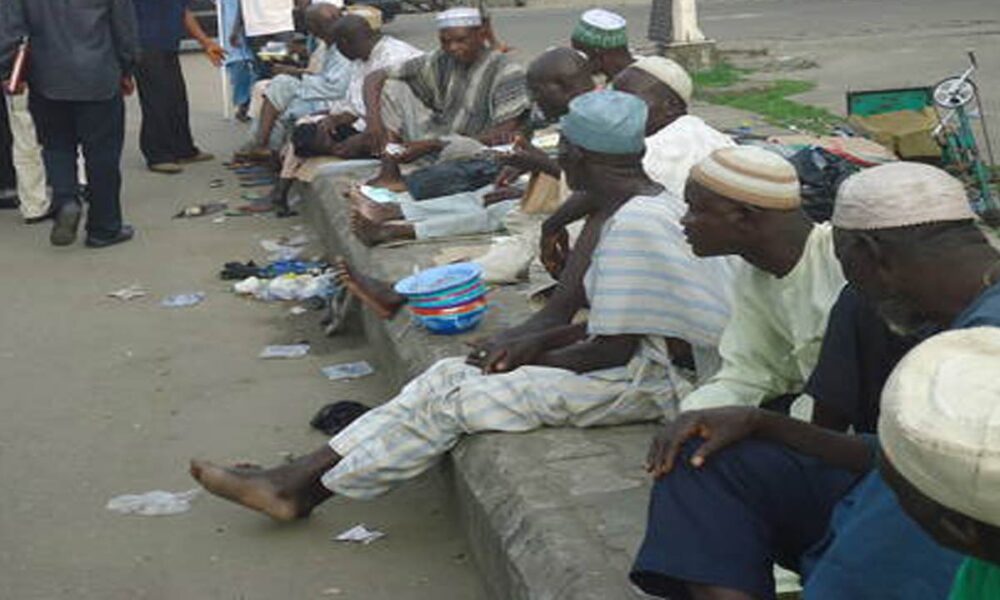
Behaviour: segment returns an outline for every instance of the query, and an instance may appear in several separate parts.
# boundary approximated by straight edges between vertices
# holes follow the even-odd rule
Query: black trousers
[[[122,226],[120,195],[122,181],[120,165],[125,133],[125,106],[121,96],[102,101],[72,101],[52,100],[33,93],[29,99],[29,108],[34,120],[43,155],[47,178],[53,192],[52,207],[55,211],[67,202],[79,202],[77,162],[78,149],[82,149],[89,190],[88,196],[87,231],[91,237],[108,238],[117,234]]]
[[[186,86],[180,64],[178,52],[149,49],[143,49],[142,56],[135,75],[142,112],[142,122],[140,136],[140,148],[148,164],[169,163],[195,156],[200,152],[194,144],[190,128],[189,108]]]

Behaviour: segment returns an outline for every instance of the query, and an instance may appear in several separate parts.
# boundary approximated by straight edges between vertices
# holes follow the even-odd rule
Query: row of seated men
[[[548,52],[529,68],[523,83],[549,117],[560,117],[557,161],[523,145],[513,168],[561,177],[570,193],[541,226],[540,254],[560,282],[544,308],[519,325],[478,343],[469,355],[442,360],[311,453],[278,468],[230,467],[195,459],[190,473],[211,493],[279,520],[301,519],[334,495],[360,500],[376,497],[425,471],[465,436],[487,431],[520,433],[546,426],[586,427],[661,420],[664,424],[650,445],[647,468],[654,480],[646,530],[629,578],[646,593],[665,598],[773,599],[775,563],[801,574],[805,599],[1000,598],[1000,423],[996,418],[1000,385],[992,375],[1000,350],[1000,255],[979,227],[962,182],[932,166],[901,161],[860,172],[840,186],[830,223],[813,223],[802,210],[797,172],[784,158],[759,148],[738,146],[685,114],[690,98],[690,78],[665,59],[637,59],[613,74],[611,89],[595,90],[588,68],[594,62],[567,49]],[[475,119],[463,98],[476,85],[433,87],[476,73],[453,63],[465,48],[447,34],[465,30],[482,37],[474,10],[442,14],[442,51],[365,76],[366,134],[379,147],[400,142],[409,153],[439,153],[445,144],[435,103],[445,99],[454,119]],[[392,316],[404,302],[381,283],[345,267],[345,284],[383,316]],[[510,117],[479,129],[480,142],[490,145],[517,130]],[[690,124],[677,137],[696,142],[658,149],[657,135],[679,123]],[[393,208],[357,201],[358,220],[375,221]],[[570,248],[562,231],[578,220],[583,228]],[[501,73],[512,63],[483,45]],[[390,99],[391,81],[402,81],[410,90]],[[619,39],[601,29],[598,44]]]

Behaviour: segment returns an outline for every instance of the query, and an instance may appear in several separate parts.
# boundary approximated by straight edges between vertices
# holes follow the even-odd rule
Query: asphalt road
[[[984,99],[1000,109],[1000,2],[989,0],[702,0],[698,2],[702,30],[724,49],[767,48],[774,57],[795,56],[817,62],[819,67],[787,75],[818,82],[817,90],[801,96],[805,100],[842,113],[847,90],[876,89],[929,85],[966,68],[965,50],[976,48],[982,68],[977,78]],[[620,12],[628,21],[632,43],[645,43],[649,6],[647,2],[626,4],[587,2],[571,6],[495,9],[494,18],[499,35],[517,48],[525,61],[548,47],[566,43],[578,14],[590,5],[600,5]],[[426,44],[433,43],[433,22],[429,15],[406,15],[389,25],[386,32]]]

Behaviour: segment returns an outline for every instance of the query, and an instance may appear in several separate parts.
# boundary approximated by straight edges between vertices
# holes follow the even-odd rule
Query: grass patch
[[[703,91],[699,96],[711,103],[728,106],[758,114],[770,124],[787,128],[791,127],[819,134],[826,134],[835,126],[843,122],[841,118],[827,110],[792,100],[786,97],[809,91],[815,87],[815,83],[798,80],[776,80],[772,82],[763,82],[760,88],[729,92],[723,91]]]
[[[725,61],[720,61],[717,65],[708,70],[695,72],[692,76],[696,89],[728,87],[742,81],[749,70],[737,68]]]

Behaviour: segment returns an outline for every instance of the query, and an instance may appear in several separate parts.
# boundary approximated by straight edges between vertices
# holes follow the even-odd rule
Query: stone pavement
[[[492,434],[472,436],[461,443],[445,462],[445,472],[451,475],[470,548],[493,597],[511,600],[613,600],[642,597],[630,587],[626,575],[644,530],[649,482],[642,465],[655,425],[641,425],[587,429],[545,429],[526,434]],[[376,169],[372,166],[336,176],[318,177],[311,185],[298,188],[305,198],[306,214],[332,255],[345,255],[359,271],[392,282],[412,273],[415,265],[427,269],[440,249],[471,243],[468,239],[369,249],[356,240],[349,230],[349,212],[344,193],[352,182],[372,176]],[[405,312],[392,321],[381,321],[365,310],[361,316],[369,340],[382,354],[381,364],[391,368],[399,386],[443,357],[467,354],[464,342],[521,322],[530,312],[527,299],[530,283],[495,288],[491,293],[491,312],[477,331],[458,337],[434,336],[411,324]],[[737,127],[751,119],[751,115],[721,107],[696,106],[694,112],[704,116],[718,128]],[[489,235],[473,241],[488,243]]]

